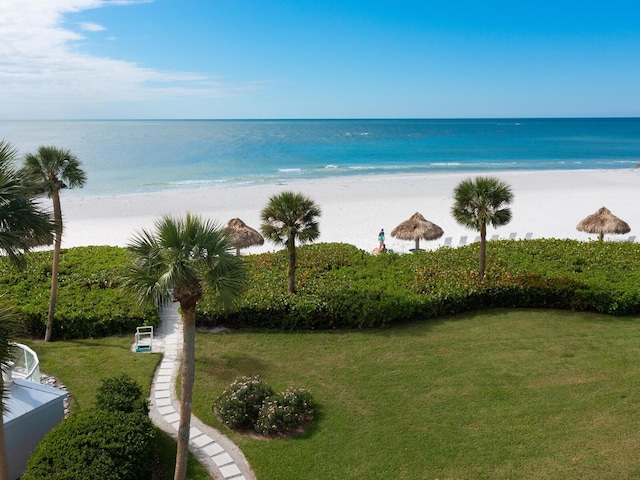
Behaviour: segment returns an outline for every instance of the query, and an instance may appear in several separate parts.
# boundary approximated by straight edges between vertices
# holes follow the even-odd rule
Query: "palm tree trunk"
[[[479,264],[479,268],[478,277],[481,281],[484,279],[486,258],[486,225],[482,223],[480,231],[480,241]]]
[[[192,398],[195,373],[195,315],[196,305],[186,307],[181,304],[183,328],[183,356],[181,382],[180,416],[178,432],[178,438],[176,458],[176,465],[174,475],[174,480],[185,480],[186,474],[188,455],[188,447],[190,431],[190,424],[192,409]]]
[[[288,280],[288,293],[291,294],[295,293],[295,281],[296,259],[296,254],[295,239],[289,239],[287,243],[287,247],[289,254]]]
[[[9,480],[8,460],[6,450],[5,437],[4,426],[4,422],[0,422],[0,480]],[[0,372],[0,391],[4,393],[4,382]],[[4,405],[3,400],[0,396],[0,412],[4,412]]]
[[[55,227],[55,238],[52,271],[50,301],[44,342],[51,342],[54,317],[57,298],[58,274],[62,235],[63,226],[62,221],[61,209],[59,191],[55,190],[52,196]]]

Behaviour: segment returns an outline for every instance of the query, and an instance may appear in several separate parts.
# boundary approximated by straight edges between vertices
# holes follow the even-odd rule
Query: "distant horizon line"
[[[324,117],[256,118],[137,118],[62,118],[40,119],[0,119],[0,122],[46,122],[50,121],[54,122],[77,121],[133,121],[223,121],[227,122],[278,121],[385,121],[392,120],[415,121],[483,121],[506,120],[600,120],[609,119],[613,120],[640,119],[640,115],[636,116],[557,116],[503,117],[386,117]]]

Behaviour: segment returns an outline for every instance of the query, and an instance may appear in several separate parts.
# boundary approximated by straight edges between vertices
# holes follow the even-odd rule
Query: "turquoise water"
[[[0,121],[0,138],[9,142],[23,154],[35,151],[39,145],[53,145],[69,149],[81,160],[89,177],[84,190],[68,191],[67,195],[106,195],[188,188],[214,188],[284,182],[297,179],[380,174],[511,170],[608,169],[634,168],[640,161],[640,118],[620,119],[371,120],[259,120],[237,121],[210,120],[106,121]]]

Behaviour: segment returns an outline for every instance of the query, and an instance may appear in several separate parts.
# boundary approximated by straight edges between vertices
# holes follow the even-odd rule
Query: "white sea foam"
[[[210,184],[223,183],[226,181],[222,179],[195,179],[191,180],[182,180],[178,181],[168,182],[168,184],[176,186],[181,186],[190,187],[199,185],[204,184]]]

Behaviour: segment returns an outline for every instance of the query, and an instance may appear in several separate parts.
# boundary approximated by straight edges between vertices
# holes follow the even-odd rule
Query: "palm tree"
[[[13,357],[13,345],[11,342],[11,338],[14,334],[17,328],[15,313],[5,307],[0,307],[0,368],[3,373],[10,370],[10,362]],[[6,451],[4,427],[4,422],[0,422],[0,480],[9,480],[8,459]],[[3,415],[8,410],[5,401],[9,393],[5,387],[3,375],[0,375],[0,410]]]
[[[486,230],[488,223],[495,227],[507,224],[511,219],[511,210],[504,206],[512,202],[513,196],[510,185],[493,177],[478,177],[463,180],[454,190],[454,204],[451,211],[454,218],[460,224],[480,232],[479,270],[478,275],[479,279],[484,279],[486,255]]]
[[[321,214],[321,209],[309,198],[301,194],[288,191],[270,197],[267,205],[261,212],[262,223],[261,228],[262,234],[277,245],[285,245],[289,255],[288,278],[288,293],[292,295],[295,291],[296,249],[296,240],[302,243],[311,242],[320,236],[319,226],[316,220]]]
[[[173,478],[181,480],[185,479],[186,471],[195,365],[195,324],[197,303],[206,292],[211,295],[223,305],[229,304],[238,298],[246,283],[246,274],[242,258],[234,255],[234,249],[227,235],[215,224],[188,214],[184,220],[164,216],[156,222],[154,233],[144,230],[135,235],[128,248],[133,253],[134,262],[125,282],[125,287],[142,302],[155,301],[157,305],[169,301],[179,302],[183,326],[183,365],[181,379],[180,415],[175,473]]]
[[[15,265],[22,265],[24,261],[22,254],[34,246],[50,244],[54,225],[49,214],[41,210],[35,202],[30,198],[18,172],[14,166],[17,156],[17,151],[8,143],[0,140],[0,253],[6,254]]]
[[[45,194],[52,199],[55,227],[55,237],[50,300],[44,342],[51,341],[57,294],[58,273],[63,227],[60,199],[60,189],[82,187],[86,180],[86,175],[80,166],[80,162],[70,151],[50,146],[41,146],[36,154],[28,154],[25,158],[22,173],[26,182],[28,182],[35,192]]]
[[[17,156],[17,151],[8,143],[0,140],[0,252],[6,254],[10,261],[19,267],[25,265],[23,253],[35,245],[46,244],[51,242],[54,225],[48,213],[41,211],[28,195],[17,171],[14,166]],[[6,371],[12,358],[12,350],[10,339],[16,329],[17,324],[14,313],[4,307],[0,307],[0,370]],[[4,422],[0,422],[0,480],[4,480],[9,478],[4,431]],[[2,376],[0,374],[0,410],[3,414],[6,410],[5,398],[7,394]]]

